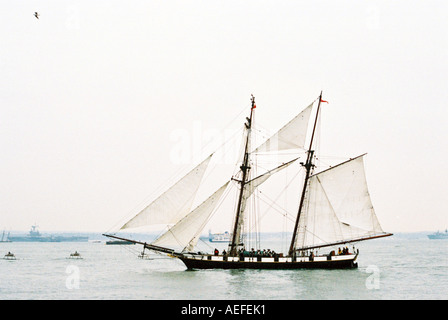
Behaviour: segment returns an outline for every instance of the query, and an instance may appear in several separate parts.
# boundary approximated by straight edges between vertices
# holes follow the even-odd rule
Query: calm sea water
[[[392,237],[364,242],[359,244],[360,255],[358,259],[359,268],[352,270],[219,270],[187,271],[180,260],[157,255],[151,260],[144,260],[137,258],[142,246],[110,246],[100,243],[0,243],[0,258],[10,250],[18,259],[14,261],[0,260],[0,300],[11,299],[149,299],[235,300],[310,299],[448,299],[448,240],[415,239],[411,240]],[[68,258],[75,250],[80,253],[84,259],[74,260]],[[279,249],[277,241],[272,241],[265,248]],[[226,247],[221,244],[220,249]]]

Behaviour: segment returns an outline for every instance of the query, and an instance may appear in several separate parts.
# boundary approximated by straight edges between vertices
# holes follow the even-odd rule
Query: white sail
[[[299,114],[295,117],[272,136],[266,141],[258,147],[252,152],[265,152],[303,148],[305,143],[306,136],[308,127],[309,118],[311,114],[312,107],[314,102],[313,102]]]
[[[211,159],[212,155],[211,155],[202,162],[146,207],[120,228],[123,229],[146,226],[160,224],[174,224],[177,222],[190,212],[194,199],[204,174]]]
[[[219,201],[229,182],[227,182],[200,205],[178,222],[171,228],[154,241],[152,244],[163,247],[174,248],[179,247],[188,251],[192,250],[199,238],[199,234],[205,226],[209,218]]]
[[[360,156],[310,177],[304,211],[300,218],[298,230],[297,248],[315,247],[335,243],[342,243],[349,240],[361,239],[384,233],[375,214],[367,187],[364,168],[363,157]]]

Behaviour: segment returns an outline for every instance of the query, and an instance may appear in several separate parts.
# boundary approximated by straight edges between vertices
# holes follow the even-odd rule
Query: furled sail
[[[213,154],[212,154],[203,161],[166,191],[157,198],[130,220],[120,228],[123,229],[160,224],[174,224],[177,222],[190,212],[193,201],[205,172]]]
[[[306,136],[308,127],[309,118],[311,114],[312,107],[314,102],[306,108],[289,122],[278,131],[266,141],[254,150],[255,153],[260,152],[265,152],[303,148],[305,143]]]
[[[179,221],[171,228],[154,241],[152,244],[163,247],[175,248],[179,247],[186,251],[191,251],[198,241],[200,233],[205,226],[210,216],[219,202],[219,200],[230,182],[227,182],[200,205]]]
[[[352,240],[361,240],[376,236],[384,233],[376,216],[368,191],[364,168],[363,155],[311,176],[307,193],[305,207],[299,222],[298,233],[296,248],[310,248],[346,242]]]

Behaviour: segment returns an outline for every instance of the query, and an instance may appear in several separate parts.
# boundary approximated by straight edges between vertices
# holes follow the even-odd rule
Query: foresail
[[[299,221],[298,236],[295,248],[312,248],[334,243],[342,243],[346,241],[362,239],[384,234],[375,213],[369,194],[365,175],[363,157],[360,156],[310,177],[306,198],[305,209]]]
[[[314,102],[313,102],[299,114],[284,126],[266,141],[254,150],[252,152],[256,153],[259,152],[265,152],[285,150],[300,148],[304,147],[308,126],[309,119]]]
[[[146,207],[120,228],[123,229],[146,226],[160,224],[174,224],[177,222],[190,212],[195,196],[199,188],[202,179],[212,156],[212,154],[202,162]]]
[[[153,244],[159,246],[173,248],[180,248],[189,251],[195,246],[199,238],[200,233],[205,226],[210,216],[216,207],[222,195],[230,182],[227,182],[200,205],[187,215],[171,228],[152,243]]]

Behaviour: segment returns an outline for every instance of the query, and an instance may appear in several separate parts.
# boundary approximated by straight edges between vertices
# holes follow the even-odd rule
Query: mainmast
[[[242,214],[243,214],[242,209],[245,206],[242,206],[244,189],[246,183],[248,179],[248,173],[250,169],[249,162],[249,150],[250,138],[252,122],[253,111],[255,107],[255,99],[252,94],[251,101],[251,108],[250,117],[245,119],[248,121],[245,124],[247,132],[244,155],[243,161],[240,167],[242,173],[242,177],[240,181],[240,190],[239,197],[236,214],[233,231],[232,237],[231,241],[229,245],[229,253],[232,257],[237,255],[237,247],[243,244],[240,243],[241,238]]]
[[[306,173],[299,206],[297,217],[296,219],[291,242],[288,254],[292,257],[294,255],[296,239],[297,238],[298,226],[303,207],[305,196],[309,178],[314,167],[313,160],[314,150],[312,150],[312,146],[316,128],[322,99],[322,90],[319,97],[318,107],[317,108],[315,120],[311,137],[309,148],[307,152],[307,159],[304,165],[302,162],[302,165],[306,168]]]

